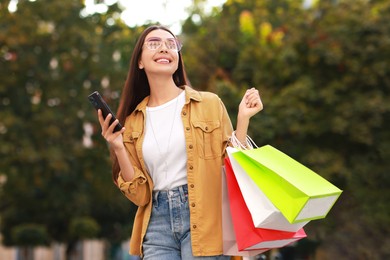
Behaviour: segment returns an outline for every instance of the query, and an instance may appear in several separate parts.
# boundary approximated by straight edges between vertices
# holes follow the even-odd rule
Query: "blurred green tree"
[[[184,35],[190,39],[183,49],[193,86],[219,92],[227,104],[230,114],[234,116],[244,89],[253,86],[260,89],[265,108],[261,114],[252,119],[249,133],[259,145],[270,143],[314,170],[345,191],[326,219],[309,223],[306,229],[309,236],[297,249],[302,255],[309,254],[328,259],[385,259],[390,253],[387,246],[390,242],[388,237],[390,222],[387,205],[390,198],[388,170],[390,166],[389,110],[390,74],[388,63],[390,52],[390,1],[345,0],[341,1],[313,1],[313,5],[304,7],[303,1],[273,0],[258,1],[250,0],[245,1],[231,0],[225,3],[222,12],[199,20],[196,13],[187,19],[183,26]],[[317,252],[312,251],[317,246]]]
[[[1,231],[6,245],[21,245],[19,240],[12,238],[12,229],[23,224],[32,224],[41,225],[46,228],[50,242],[62,242],[67,243],[73,239],[69,226],[72,219],[83,217],[92,218],[101,228],[95,235],[117,243],[129,237],[135,207],[118,190],[112,183],[108,149],[97,128],[97,119],[95,111],[87,99],[87,95],[95,90],[99,90],[114,109],[126,75],[129,54],[133,41],[133,30],[125,26],[119,18],[120,10],[117,4],[110,5],[105,13],[85,14],[83,1],[76,0],[66,1],[29,1],[19,0],[15,11],[8,10],[9,1],[0,3],[0,143],[0,176],[6,176],[0,196]]]
[[[22,248],[21,253],[23,259],[27,260],[34,259],[33,254],[33,247],[41,245],[48,246],[49,239],[46,228],[44,226],[35,224],[21,224],[21,225],[14,227],[11,232],[13,240]]]
[[[308,166],[345,191],[326,219],[314,221],[307,225],[308,238],[297,245],[294,250],[301,258],[315,255],[317,259],[386,259],[390,254],[388,247],[390,219],[388,212],[390,155],[389,109],[390,75],[388,63],[390,52],[390,2],[386,0],[367,1],[361,0],[317,1],[311,6],[303,8],[303,1],[285,0],[228,0],[220,11],[216,9],[210,14],[204,13],[198,0],[184,26],[180,38],[184,41],[183,55],[192,85],[196,88],[218,92],[225,102],[234,124],[237,106],[245,89],[255,85],[261,92],[265,108],[261,114],[252,119],[249,133],[259,145],[270,143]],[[11,229],[25,223],[33,223],[45,226],[52,241],[70,241],[69,220],[81,217],[92,217],[100,227],[99,236],[118,242],[130,232],[133,209],[111,183],[109,162],[106,145],[98,133],[96,115],[85,97],[95,89],[100,90],[114,108],[125,77],[130,51],[142,27],[134,29],[125,27],[118,19],[120,11],[115,4],[104,14],[83,15],[81,1],[19,1],[17,12],[9,12],[6,8],[8,1],[0,5],[0,159],[0,175],[7,177],[0,195],[1,230],[8,244],[12,244]]]

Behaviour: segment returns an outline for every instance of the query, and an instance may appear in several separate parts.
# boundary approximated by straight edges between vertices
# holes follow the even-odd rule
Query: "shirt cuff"
[[[119,189],[126,195],[127,194],[132,194],[132,195],[136,194],[136,193],[138,186],[143,184],[146,183],[147,180],[145,176],[141,171],[137,169],[135,172],[135,174],[134,178],[130,181],[125,181],[122,176],[120,171],[119,173],[117,181]]]

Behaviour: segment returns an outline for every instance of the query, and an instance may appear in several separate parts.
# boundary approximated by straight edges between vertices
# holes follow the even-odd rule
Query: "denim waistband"
[[[153,197],[156,201],[159,198],[169,198],[177,196],[179,196],[183,197],[188,195],[188,186],[189,185],[185,184],[168,190],[159,190],[153,191]]]

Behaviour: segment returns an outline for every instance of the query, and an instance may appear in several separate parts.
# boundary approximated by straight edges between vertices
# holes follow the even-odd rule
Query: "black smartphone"
[[[102,112],[103,118],[105,119],[109,113],[110,115],[111,113],[112,117],[110,121],[110,126],[116,119],[116,118],[114,114],[111,110],[98,91],[95,91],[88,96],[88,98],[91,103],[95,108],[96,110],[100,109]],[[122,129],[122,126],[119,122],[115,127],[113,133]]]

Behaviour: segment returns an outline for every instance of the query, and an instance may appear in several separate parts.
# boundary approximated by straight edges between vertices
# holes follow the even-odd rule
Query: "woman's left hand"
[[[263,109],[263,105],[260,96],[258,89],[252,88],[247,90],[242,99],[239,105],[238,117],[241,117],[249,119],[250,118],[259,112]]]

